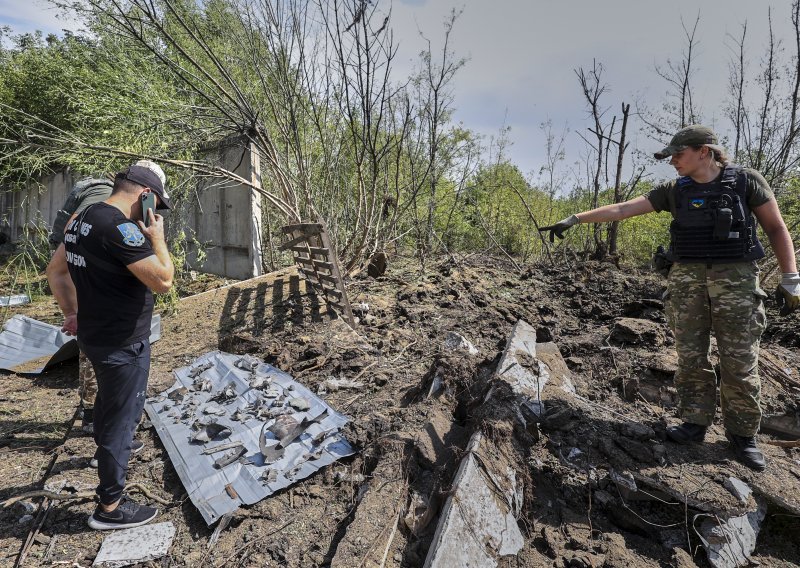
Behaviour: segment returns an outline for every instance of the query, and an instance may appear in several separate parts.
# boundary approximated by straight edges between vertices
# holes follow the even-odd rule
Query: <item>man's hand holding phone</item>
[[[139,222],[142,232],[151,242],[157,239],[164,240],[163,217],[155,213],[156,209],[156,193],[149,191],[141,194],[141,200],[143,220]]]
[[[150,225],[149,211],[155,212],[156,206],[156,194],[151,191],[146,192],[141,194],[142,216],[146,227]]]

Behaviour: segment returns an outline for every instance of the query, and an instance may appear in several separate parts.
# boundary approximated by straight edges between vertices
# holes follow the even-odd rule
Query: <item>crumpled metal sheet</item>
[[[56,364],[78,356],[77,339],[62,332],[58,326],[45,323],[23,315],[16,315],[6,321],[0,334],[0,369],[25,374],[37,374]],[[160,315],[155,314],[152,319],[150,340],[152,344],[161,337]]]
[[[347,417],[336,412],[321,399],[286,373],[253,357],[214,351],[198,358],[189,366],[175,370],[176,383],[171,388],[146,402],[145,408],[191,500],[209,525],[243,504],[251,505],[338,460],[355,452],[338,430],[348,422]],[[287,444],[282,457],[273,463],[266,463],[258,440],[263,433],[267,442],[277,444],[277,438],[268,430],[276,421],[265,412],[283,412],[301,422],[305,419],[317,419],[297,438]],[[196,421],[219,424],[232,432],[229,436],[204,443],[190,442],[196,431],[191,428]],[[247,449],[242,458],[218,470],[213,464],[231,450],[215,453],[203,453],[214,446],[239,442]],[[297,410],[289,403],[293,399],[302,399],[309,404],[306,410]],[[233,396],[226,400],[226,391]],[[304,409],[306,404],[294,405]],[[265,415],[258,416],[259,408]],[[234,415],[245,420],[234,420]]]

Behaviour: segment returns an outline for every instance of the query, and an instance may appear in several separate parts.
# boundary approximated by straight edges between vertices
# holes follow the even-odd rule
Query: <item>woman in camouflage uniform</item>
[[[610,222],[657,211],[669,211],[672,215],[670,251],[665,256],[673,263],[668,276],[666,308],[669,323],[674,333],[678,362],[675,384],[679,395],[679,410],[683,423],[666,429],[669,439],[680,444],[702,441],[713,420],[716,408],[716,375],[708,357],[711,331],[716,336],[720,359],[720,397],[726,434],[737,457],[746,465],[759,471],[765,469],[766,462],[756,443],[761,417],[758,366],[759,341],[766,324],[763,301],[767,296],[759,285],[757,261],[765,255],[755,231],[759,223],[768,238],[783,274],[775,296],[788,312],[800,306],[800,286],[793,244],[771,189],[761,174],[754,170],[730,164],[712,129],[694,124],[676,133],[669,145],[654,155],[658,159],[668,158],[680,177],[658,186],[647,194],[619,204],[609,205],[575,215],[540,230],[550,232],[550,241],[578,223]]]

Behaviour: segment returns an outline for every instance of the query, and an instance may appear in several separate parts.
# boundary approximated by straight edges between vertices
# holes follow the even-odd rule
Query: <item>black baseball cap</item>
[[[116,177],[128,180],[151,189],[159,198],[159,203],[156,209],[171,209],[172,205],[163,183],[158,174],[148,167],[136,165],[133,165],[123,171],[118,173]]]

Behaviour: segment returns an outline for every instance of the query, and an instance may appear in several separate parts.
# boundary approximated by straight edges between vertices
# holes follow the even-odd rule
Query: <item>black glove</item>
[[[551,243],[554,243],[556,235],[560,239],[564,238],[563,232],[575,225],[580,223],[580,221],[576,215],[571,215],[571,216],[560,221],[553,225],[538,228],[539,232],[550,231],[549,239]]]
[[[668,253],[664,249],[663,245],[659,245],[653,257],[652,262],[654,269],[660,274],[665,277],[667,277],[672,266],[673,262]]]

